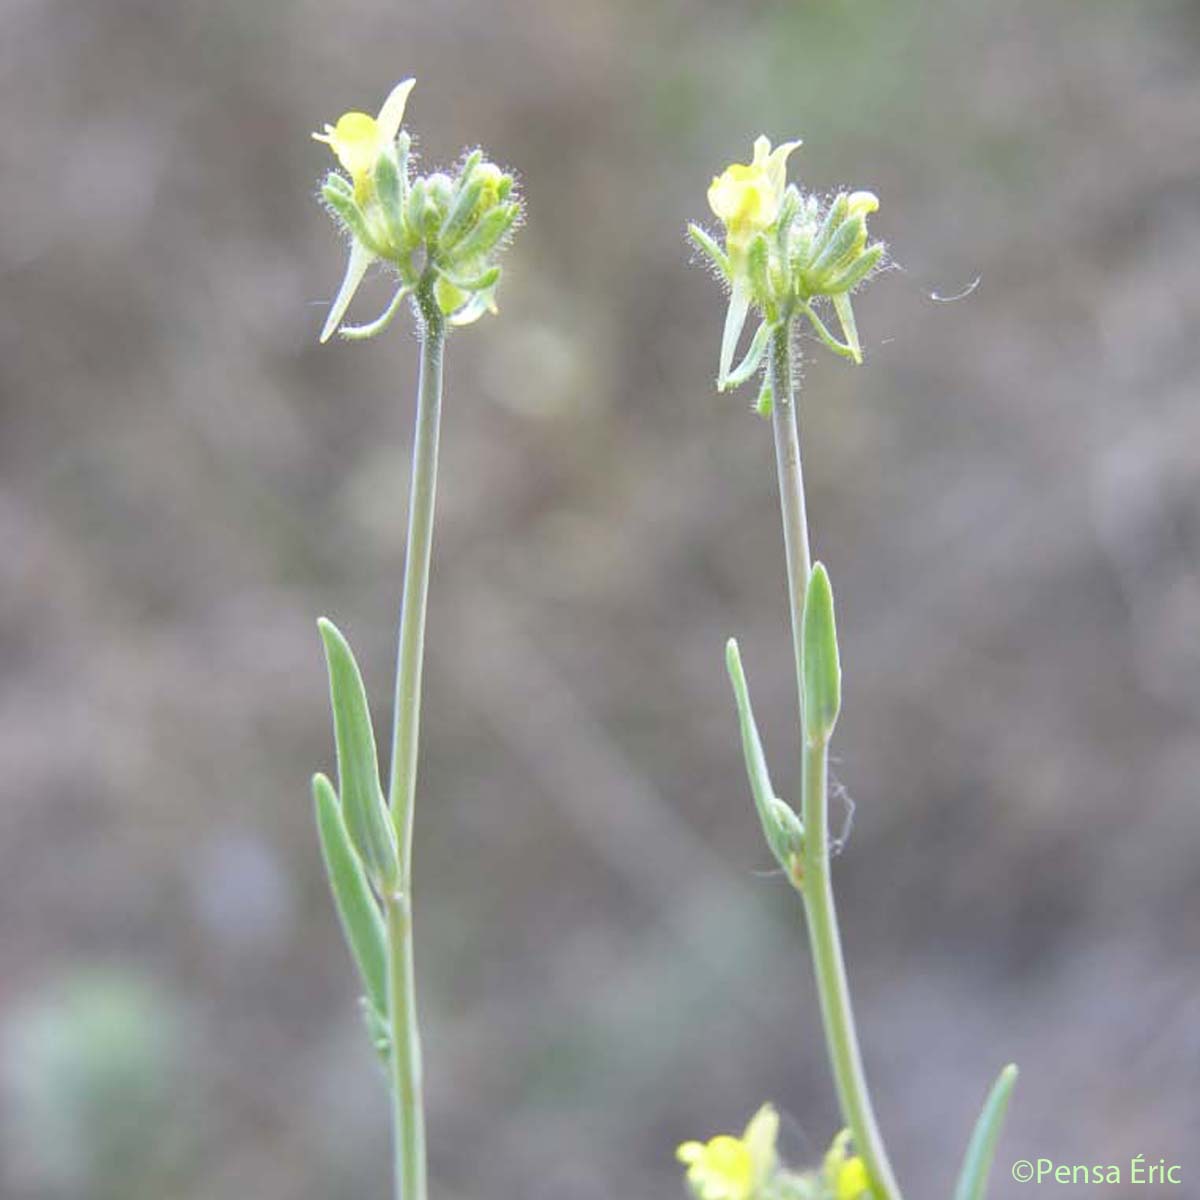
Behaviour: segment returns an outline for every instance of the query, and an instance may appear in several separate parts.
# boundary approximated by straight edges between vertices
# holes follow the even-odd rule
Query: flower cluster
[[[475,150],[467,156],[452,175],[439,171],[415,176],[410,157],[410,137],[401,127],[406,103],[415,81],[410,78],[394,87],[377,116],[350,111],[312,137],[329,145],[346,174],[330,171],[320,191],[331,212],[352,237],[350,255],[343,283],[332,305],[320,339],[325,342],[338,327],[369,266],[378,259],[389,264],[399,277],[400,287],[383,315],[368,325],[340,329],[344,338],[370,337],[387,327],[407,296],[414,295],[425,318],[435,311],[454,325],[467,325],[495,309],[495,292],[501,272],[494,259],[519,218],[522,208],[514,193],[514,179]]]
[[[870,192],[839,193],[827,203],[786,181],[787,159],[801,143],[788,141],[773,149],[767,137],[758,137],[750,164],[733,164],[714,179],[707,194],[710,207],[725,229],[724,246],[696,224],[689,226],[690,237],[731,290],[718,377],[720,391],[749,380],[762,363],[771,332],[797,315],[805,315],[824,344],[842,356],[861,363],[862,355],[850,299],[851,292],[880,267],[886,250],[882,242],[868,244],[867,217],[879,208],[878,199]],[[751,307],[761,313],[762,323],[741,363],[734,368],[733,357]],[[822,297],[830,300],[840,323],[844,341],[834,337],[813,307]]]
[[[688,1186],[697,1200],[869,1200],[871,1193],[869,1176],[862,1158],[849,1152],[850,1134],[844,1130],[834,1139],[819,1169],[796,1173],[781,1166],[776,1148],[780,1118],[772,1105],[766,1103],[754,1115],[740,1138],[722,1133],[706,1142],[686,1141],[677,1148],[677,1158],[686,1165]]]

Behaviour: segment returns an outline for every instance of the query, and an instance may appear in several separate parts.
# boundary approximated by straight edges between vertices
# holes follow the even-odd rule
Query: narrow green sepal
[[[827,572],[819,561],[813,568],[806,588],[802,627],[802,672],[804,687],[804,702],[803,707],[805,734],[810,744],[826,742],[832,734],[840,711],[841,695],[841,675],[832,592]]]
[[[379,247],[368,229],[365,216],[352,195],[346,193],[328,182],[322,188],[322,195],[329,207],[357,240],[375,255],[379,254]]]
[[[990,1090],[971,1136],[954,1193],[954,1200],[986,1200],[988,1175],[1012,1092],[1018,1076],[1016,1064],[1010,1064],[1003,1069]]]
[[[885,248],[883,243],[875,243],[867,248],[844,272],[830,281],[827,288],[830,293],[849,292],[865,279],[877,266],[883,255]]]
[[[466,261],[483,256],[493,249],[513,226],[520,211],[518,203],[511,202],[493,207],[486,212],[455,247],[452,258],[457,261]]]
[[[327,875],[343,931],[367,993],[367,1002],[378,1011],[387,1012],[386,942],[383,918],[365,874],[361,860],[351,844],[338,799],[328,778],[322,774],[316,774],[312,784],[321,849]]]
[[[336,739],[340,797],[345,824],[351,841],[376,888],[382,892],[394,890],[398,879],[399,863],[395,832],[379,780],[376,748],[367,699],[361,676],[348,643],[333,623],[322,617],[318,623],[327,658]]]
[[[834,231],[842,225],[849,211],[849,195],[843,191],[834,199],[810,248],[810,259],[821,254],[828,245],[833,235]]]
[[[482,152],[476,149],[468,158],[464,164],[457,193],[452,202],[438,235],[439,244],[449,249],[466,233],[475,215],[475,211],[484,187],[484,179],[476,177],[476,170],[482,160]]]
[[[764,321],[760,325],[742,362],[725,377],[723,390],[739,386],[749,380],[760,367],[769,343],[772,326]]]
[[[728,379],[732,366],[733,358],[749,312],[750,295],[739,279],[734,284],[730,297],[722,339],[717,380],[717,388],[721,393],[729,388]]]
[[[726,646],[726,663],[737,707],[745,764],[753,798],[765,839],[774,857],[785,870],[790,869],[790,858],[802,847],[803,828],[795,813],[777,798],[772,785],[760,737],[754,717],[737,642],[731,638]]]
[[[426,187],[424,179],[416,178],[408,191],[408,195],[404,210],[404,219],[408,240],[414,245],[423,240],[426,205]]]
[[[764,305],[769,299],[771,292],[768,274],[769,251],[765,235],[759,233],[751,242],[747,250],[746,267],[753,298]]]
[[[689,224],[687,232],[692,242],[724,279],[729,280],[730,276],[730,266],[728,257],[713,238],[709,234],[696,224]]]
[[[376,192],[383,215],[389,238],[393,248],[402,252],[407,246],[408,239],[405,225],[400,170],[392,152],[386,149],[378,159],[373,176]]]
[[[837,228],[828,242],[816,257],[807,273],[815,291],[828,291],[828,277],[831,272],[843,270],[856,254],[856,249],[864,245],[867,236],[865,221],[861,215],[855,215],[843,221]]]
[[[810,304],[805,304],[802,309],[803,313],[809,320],[814,330],[824,345],[838,355],[861,363],[861,354],[852,347],[839,342],[829,330]]]
[[[375,336],[386,329],[391,323],[400,309],[404,300],[413,290],[407,285],[402,285],[379,317],[369,323],[357,326],[343,326],[339,333],[341,337],[348,340],[364,340]]]
[[[449,269],[438,266],[437,271],[446,281],[463,292],[475,292],[493,288],[497,285],[501,275],[501,268],[495,265],[477,276],[469,277],[463,277]]]
[[[844,292],[832,296],[831,299],[845,338],[846,345],[850,351],[850,355],[855,363],[861,365],[862,361],[862,352],[851,300],[848,293]]]
[[[325,343],[339,326],[352,300],[366,273],[376,256],[361,241],[354,239],[351,244],[346,270],[338,292],[332,303],[320,336],[320,342]]]

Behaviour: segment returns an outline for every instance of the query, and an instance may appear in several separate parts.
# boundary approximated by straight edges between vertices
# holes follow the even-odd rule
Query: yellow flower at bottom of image
[[[719,1135],[704,1143],[693,1141],[684,1142],[677,1149],[676,1156],[687,1168],[688,1183],[699,1200],[752,1200],[775,1169],[779,1118],[774,1106],[767,1104],[761,1107],[748,1124],[741,1138],[725,1134]]]

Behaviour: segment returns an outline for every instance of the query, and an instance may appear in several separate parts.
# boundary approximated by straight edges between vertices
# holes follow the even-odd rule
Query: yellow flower
[[[848,1148],[851,1140],[850,1130],[843,1130],[834,1139],[825,1157],[824,1170],[826,1181],[834,1200],[867,1200],[870,1195],[870,1179],[863,1158],[849,1154]]]
[[[764,1104],[750,1121],[740,1139],[729,1135],[719,1135],[704,1143],[693,1141],[682,1143],[677,1150],[677,1159],[687,1165],[688,1182],[700,1200],[752,1200],[775,1169],[779,1116],[772,1105]]]
[[[721,175],[714,177],[708,192],[708,200],[713,212],[726,227],[728,243],[733,247],[743,246],[753,236],[770,228],[777,219],[786,185],[786,165],[788,157],[801,143],[797,141],[783,143],[772,151],[769,139],[762,135],[754,142],[754,156],[751,164],[731,164]]]
[[[311,134],[314,139],[328,144],[353,181],[357,198],[363,200],[369,187],[371,175],[381,154],[394,143],[400,128],[409,94],[416,81],[410,78],[396,85],[385,101],[377,117],[355,111],[343,114],[335,125],[325,124],[323,132]]]

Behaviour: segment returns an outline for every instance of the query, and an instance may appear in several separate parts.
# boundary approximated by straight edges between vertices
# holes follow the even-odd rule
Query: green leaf
[[[447,282],[464,292],[472,292],[496,288],[501,276],[501,267],[493,266],[480,274],[472,277],[463,277],[446,268],[438,266],[437,271]]]
[[[1012,1091],[1018,1076],[1018,1069],[1013,1063],[1003,1069],[989,1092],[971,1136],[954,1194],[954,1200],[985,1200],[988,1174]]]
[[[841,704],[841,675],[831,586],[824,565],[818,562],[813,569],[806,588],[802,626],[802,672],[804,687],[804,716],[805,734],[810,744],[827,742],[836,724]]]
[[[350,841],[338,800],[331,783],[322,773],[313,778],[313,790],[320,843],[329,882],[344,934],[362,979],[370,1005],[377,1012],[385,1013],[387,1009],[386,941],[383,919],[365,874],[362,863]]]
[[[805,304],[802,310],[809,320],[822,343],[838,355],[861,363],[861,355],[856,353],[852,347],[845,345],[837,340],[817,314],[810,304]]]
[[[363,862],[372,881],[382,891],[393,890],[398,879],[399,865],[395,833],[379,780],[376,748],[366,695],[361,676],[348,643],[332,623],[323,617],[318,623],[327,658],[337,749],[339,788],[344,818],[351,842]]]
[[[795,814],[776,797],[770,778],[764,752],[752,709],[737,642],[731,638],[726,646],[726,661],[738,712],[745,763],[754,802],[767,843],[777,861],[787,870],[791,856],[801,851],[803,828]],[[786,809],[786,815],[779,810]]]

